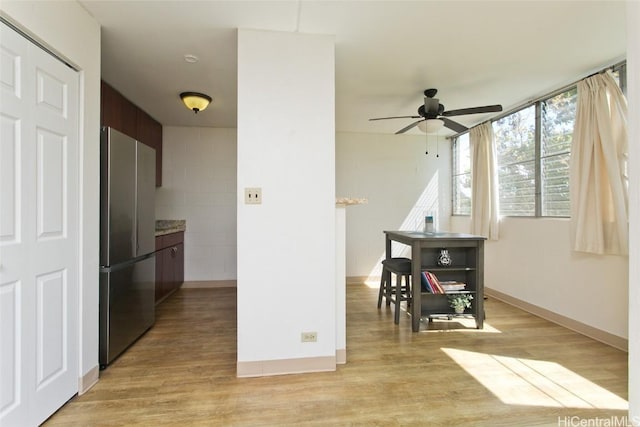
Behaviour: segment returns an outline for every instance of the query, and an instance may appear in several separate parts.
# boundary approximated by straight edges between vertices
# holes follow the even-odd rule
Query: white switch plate
[[[261,204],[262,202],[262,195],[261,188],[245,188],[245,204]]]

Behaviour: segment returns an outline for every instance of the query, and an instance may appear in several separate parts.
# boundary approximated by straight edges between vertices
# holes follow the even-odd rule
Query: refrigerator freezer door
[[[135,256],[141,256],[155,251],[155,168],[156,164],[155,159],[156,153],[154,149],[137,141],[137,175],[136,179],[137,207],[136,241],[137,241]]]
[[[103,367],[109,364],[147,330],[152,326],[155,320],[155,256],[152,255],[134,263],[110,268],[102,269],[100,273],[100,296],[99,319],[100,323],[99,348],[99,363]]]
[[[136,141],[129,137],[111,128],[103,128],[101,134],[101,228],[100,251],[100,265],[105,266],[115,265],[135,257],[136,195]]]

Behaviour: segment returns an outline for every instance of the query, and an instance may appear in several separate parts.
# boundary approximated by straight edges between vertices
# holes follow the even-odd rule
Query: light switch
[[[262,202],[262,195],[261,188],[245,188],[245,204],[261,204]]]

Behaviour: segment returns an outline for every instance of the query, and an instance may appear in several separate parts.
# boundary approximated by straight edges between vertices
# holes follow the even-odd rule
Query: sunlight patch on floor
[[[628,410],[628,402],[615,394],[554,362],[518,358],[447,348],[441,348],[446,354],[505,404],[531,406]]]

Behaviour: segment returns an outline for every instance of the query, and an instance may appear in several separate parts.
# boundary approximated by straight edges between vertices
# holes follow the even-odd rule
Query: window
[[[536,195],[535,184],[535,106],[530,106],[507,116],[493,123],[493,129],[496,148],[499,189],[500,216],[533,216],[535,212]]]
[[[566,217],[570,216],[569,187],[569,162],[576,108],[577,94],[577,88],[575,87],[567,91],[541,102],[541,132],[540,169],[540,180],[541,184],[540,201],[541,216],[555,216]]]
[[[577,87],[572,86],[535,101],[493,122],[493,129],[496,148],[499,188],[498,186],[500,216],[568,217],[570,213],[569,188],[569,165],[577,98]],[[452,183],[453,193],[453,215],[471,215],[471,171],[469,134],[465,133],[455,138],[452,145],[453,153]],[[624,93],[626,89],[626,63],[621,63],[611,68],[613,75]]]
[[[457,138],[453,141],[453,198],[453,215],[470,215],[471,211],[471,164],[469,138],[469,134],[465,133]]]

